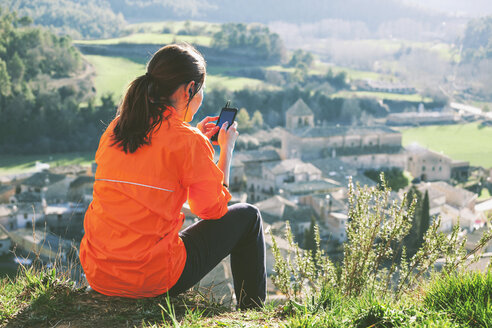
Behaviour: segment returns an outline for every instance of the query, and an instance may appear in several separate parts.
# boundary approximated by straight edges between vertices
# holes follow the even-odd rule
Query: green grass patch
[[[445,277],[439,278],[432,282],[428,288],[424,303],[429,309],[446,312],[459,323],[463,324],[467,327],[492,327],[492,271],[482,274],[479,272],[467,272],[463,274],[455,274]]]
[[[124,57],[114,57],[94,55],[86,55],[85,58],[95,67],[96,75],[94,81],[97,95],[100,96],[107,93],[113,93],[115,96],[115,100],[119,100],[129,83],[138,76],[144,74],[146,69],[146,65]]]
[[[375,80],[383,80],[387,78],[385,75],[376,72],[359,70],[349,68],[340,66],[331,66],[329,67],[333,72],[334,74],[338,74],[341,72],[346,72],[347,75],[349,79],[354,80],[362,80],[366,79]]]
[[[488,200],[491,196],[491,195],[488,189],[486,188],[482,188],[479,198],[478,197],[477,201],[481,201]]]
[[[120,100],[130,82],[138,76],[145,73],[146,65],[142,60],[135,60],[123,57],[116,57],[93,55],[85,55],[86,59],[95,67],[96,74],[94,82],[98,97],[104,94],[113,93],[116,101]],[[238,69],[240,67],[226,66],[210,66],[208,69],[209,73],[207,76],[207,89],[221,88],[233,91],[244,89],[244,88],[269,87],[269,85],[263,81],[251,78],[226,76],[224,73],[230,70]]]
[[[221,88],[233,91],[241,90],[242,89],[247,88],[268,87],[265,82],[257,79],[242,77],[233,77],[221,75],[215,75],[209,74],[206,81],[207,89],[209,88],[212,89]]]
[[[492,168],[492,131],[492,127],[483,127],[478,123],[471,123],[467,124],[427,126],[405,129],[402,130],[402,144],[406,146],[414,142],[418,143],[422,146],[437,152],[441,152],[454,159],[468,161],[474,166],[481,166],[485,168]]]
[[[423,97],[418,94],[400,94],[380,92],[362,91],[348,91],[344,90],[331,95],[332,98],[346,98],[353,97],[357,98],[366,97],[382,99],[405,101],[414,102],[424,102],[424,103],[433,101],[432,99],[427,97]]]
[[[76,165],[89,166],[94,160],[95,153],[91,152],[86,152],[82,153],[76,152],[78,153],[67,153],[44,155],[2,155],[0,158],[0,175],[23,173],[34,170],[36,161],[50,164],[51,167],[71,165],[78,164]]]
[[[159,44],[164,45],[177,42],[181,42],[183,41],[191,44],[196,45],[210,46],[212,38],[208,36],[200,36],[180,35],[157,33],[135,33],[129,35],[117,38],[106,39],[88,40],[80,40],[74,41],[75,44],[94,45],[112,45],[125,43],[136,44]]]

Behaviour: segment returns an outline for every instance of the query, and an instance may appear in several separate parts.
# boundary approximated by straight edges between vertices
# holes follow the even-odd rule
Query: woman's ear
[[[188,98],[191,99],[194,93],[195,82],[194,81],[190,81],[187,85],[186,83],[185,89]]]

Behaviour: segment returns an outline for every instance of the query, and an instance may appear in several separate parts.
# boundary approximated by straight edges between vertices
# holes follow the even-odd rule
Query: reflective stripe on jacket
[[[109,126],[102,136],[96,155],[97,168],[92,201],[86,213],[84,224],[85,234],[80,247],[80,259],[87,279],[92,288],[106,295],[138,298],[155,296],[164,293],[176,283],[184,267],[187,252],[178,234],[185,217],[180,211],[187,198],[191,211],[203,219],[218,219],[227,212],[227,204],[231,197],[227,189],[223,187],[223,174],[213,161],[214,150],[208,139],[197,129],[171,116],[152,136],[151,145],[144,145],[135,152],[126,154],[117,146],[112,146],[112,132],[118,117]]]

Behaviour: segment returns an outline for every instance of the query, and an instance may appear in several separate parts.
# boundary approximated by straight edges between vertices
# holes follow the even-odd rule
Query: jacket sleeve
[[[214,150],[210,142],[201,135],[196,135],[195,139],[190,147],[190,152],[185,161],[183,169],[183,176],[182,183],[188,190],[188,201],[191,211],[202,219],[218,219],[227,213],[228,209],[227,205],[232,196],[223,185],[223,173],[213,161]]]

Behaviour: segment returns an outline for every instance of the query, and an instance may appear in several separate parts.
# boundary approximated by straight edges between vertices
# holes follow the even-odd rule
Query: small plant
[[[347,230],[347,240],[344,244],[344,256],[341,266],[337,268],[320,248],[319,228],[315,228],[316,247],[314,251],[301,250],[293,240],[292,233],[288,223],[285,235],[291,249],[285,258],[281,254],[274,237],[273,240],[273,251],[275,259],[273,282],[281,292],[285,294],[290,301],[299,301],[315,296],[319,298],[324,287],[335,288],[343,294],[352,297],[360,296],[363,292],[382,296],[391,295],[398,300],[402,295],[414,289],[429,274],[433,272],[437,259],[444,258],[444,264],[440,274],[446,274],[459,270],[472,255],[478,260],[477,254],[492,238],[492,229],[485,233],[475,249],[468,254],[465,249],[466,238],[460,238],[459,223],[454,227],[450,236],[439,231],[440,219],[434,220],[425,234],[421,246],[413,257],[408,258],[403,243],[410,231],[416,203],[415,199],[408,205],[405,194],[402,201],[391,200],[391,189],[386,186],[384,174],[380,174],[382,183],[380,187],[356,187],[350,182],[348,191],[349,207]]]

